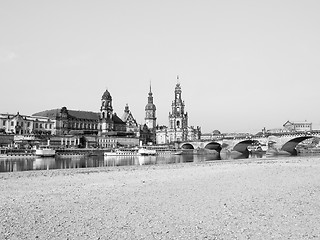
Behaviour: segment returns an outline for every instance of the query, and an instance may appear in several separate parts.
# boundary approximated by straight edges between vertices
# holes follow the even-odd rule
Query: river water
[[[65,156],[63,157],[59,156],[47,158],[43,157],[20,159],[0,159],[0,172],[14,172],[18,171],[41,170],[60,169],[81,168],[104,167],[135,165],[165,164],[194,162],[217,161],[215,157],[210,155],[179,155],[157,156],[132,156],[116,157],[112,156],[104,157],[103,155],[97,156],[86,156],[77,155],[73,156]],[[253,155],[255,156],[250,156],[250,158],[266,158],[266,155]]]

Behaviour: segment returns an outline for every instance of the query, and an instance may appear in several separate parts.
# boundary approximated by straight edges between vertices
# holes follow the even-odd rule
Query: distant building
[[[199,126],[195,127],[193,126],[189,126],[187,130],[188,135],[187,136],[187,140],[190,141],[200,140],[201,138],[201,128]]]
[[[136,122],[131,113],[128,106],[125,108],[125,112],[121,120],[113,111],[112,103],[112,99],[111,95],[107,89],[103,95],[101,100],[101,104],[99,120],[98,147],[107,148],[113,148],[119,146],[137,146],[139,143],[139,139],[135,136],[136,126]]]
[[[159,144],[168,144],[169,142],[168,134],[167,133],[168,127],[166,126],[157,126],[156,133],[156,143]]]
[[[107,89],[102,96],[101,103],[100,112],[81,111],[73,110],[69,110],[65,107],[58,109],[47,110],[33,114],[33,118],[38,118],[43,117],[51,120],[55,122],[55,128],[52,134],[59,135],[66,135],[70,134],[81,135],[104,135],[119,136],[117,135],[125,136],[129,133],[138,130],[134,130],[138,127],[127,105],[124,116],[123,117],[124,121],[113,112],[112,101],[112,97]]]
[[[289,131],[294,131],[301,132],[312,131],[312,123],[310,122],[305,121],[303,122],[292,122],[288,121],[283,124],[283,127]]]
[[[62,109],[55,109],[47,110],[33,114],[32,117],[44,117],[48,118],[56,123],[55,128],[52,135],[58,135],[79,134],[77,135],[86,134],[98,134],[99,115],[94,112],[83,111],[69,110],[65,107],[60,108]]]
[[[2,133],[13,134],[23,135],[24,134],[55,134],[56,126],[56,121],[47,117],[41,116],[32,116],[22,115],[18,112],[17,114],[0,114],[0,130]]]
[[[14,135],[12,134],[4,134],[0,133],[0,147],[5,147],[12,146],[14,142]]]
[[[218,140],[223,138],[223,136],[219,130],[215,130],[211,133],[201,133],[201,140],[206,141],[214,140]]]
[[[114,147],[118,145],[138,145],[139,141],[136,139],[139,134],[139,128],[128,106],[126,106],[122,119],[113,112],[112,99],[111,93],[107,90],[103,94],[101,100],[100,112],[81,111],[69,110],[65,107],[58,109],[47,110],[33,114],[32,117],[39,119],[42,117],[55,123],[52,133],[53,135],[62,136],[59,138],[54,138],[54,143],[57,144],[61,141],[61,145],[66,146],[94,146],[96,145],[100,147]],[[79,136],[85,136],[84,138],[80,138]],[[89,136],[95,136],[94,139]]]

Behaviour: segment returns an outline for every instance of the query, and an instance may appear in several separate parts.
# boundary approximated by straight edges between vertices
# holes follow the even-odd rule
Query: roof
[[[53,109],[51,110],[47,110],[33,114],[31,115],[34,116],[38,116],[47,117],[51,119],[55,119],[58,115],[60,113],[60,109]]]
[[[122,121],[125,122],[126,122],[128,118],[130,115],[130,113],[126,112],[124,112],[121,118]]]
[[[112,100],[112,98],[110,93],[107,89],[102,96],[102,101],[103,99],[106,100]]]
[[[96,112],[73,110],[68,110],[69,117],[70,116],[79,119],[93,120],[98,121],[99,119],[100,113]],[[55,119],[59,116],[61,109],[51,109],[53,110],[48,110],[36,113],[31,116],[38,116],[47,117],[51,119]],[[113,115],[113,119],[114,123],[121,124],[125,124],[116,114],[115,112]]]
[[[80,111],[72,110],[68,110],[68,114],[73,117],[80,119],[95,120],[99,120],[99,113],[87,111]],[[47,117],[51,119],[54,119],[59,116],[61,109],[50,109],[52,110],[47,110],[33,114],[32,116],[40,116]]]
[[[74,117],[82,119],[95,120],[99,120],[99,113],[86,111],[80,111],[68,110],[69,115],[73,116]]]
[[[298,125],[305,124],[312,124],[312,122],[302,121],[289,121],[289,120],[283,124],[284,127],[290,125],[288,126],[293,125],[295,125],[300,124]]]
[[[155,104],[151,103],[149,103],[145,106],[145,110],[156,110],[156,108]]]
[[[126,124],[115,114],[113,114],[113,119],[114,123],[121,124]]]

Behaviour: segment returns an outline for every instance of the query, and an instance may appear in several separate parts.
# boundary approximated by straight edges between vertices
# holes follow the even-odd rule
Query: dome
[[[112,100],[112,99],[111,95],[108,90],[106,90],[103,95],[102,97],[102,101],[103,99],[108,100]]]
[[[145,110],[156,110],[156,106],[152,103],[148,103],[145,108]]]

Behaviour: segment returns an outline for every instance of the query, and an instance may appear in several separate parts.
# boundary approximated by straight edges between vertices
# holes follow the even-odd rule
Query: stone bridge
[[[179,147],[183,149],[191,149],[198,150],[203,149],[214,150],[220,153],[222,159],[227,158],[230,153],[232,158],[242,157],[248,157],[249,155],[248,146],[255,145],[259,145],[264,146],[268,154],[278,155],[276,154],[297,155],[296,147],[299,143],[307,139],[314,137],[320,138],[320,131],[311,131],[309,132],[302,132],[288,133],[276,134],[267,136],[259,137],[253,136],[249,136],[245,138],[223,138],[215,140],[207,141],[193,141],[180,143]]]

